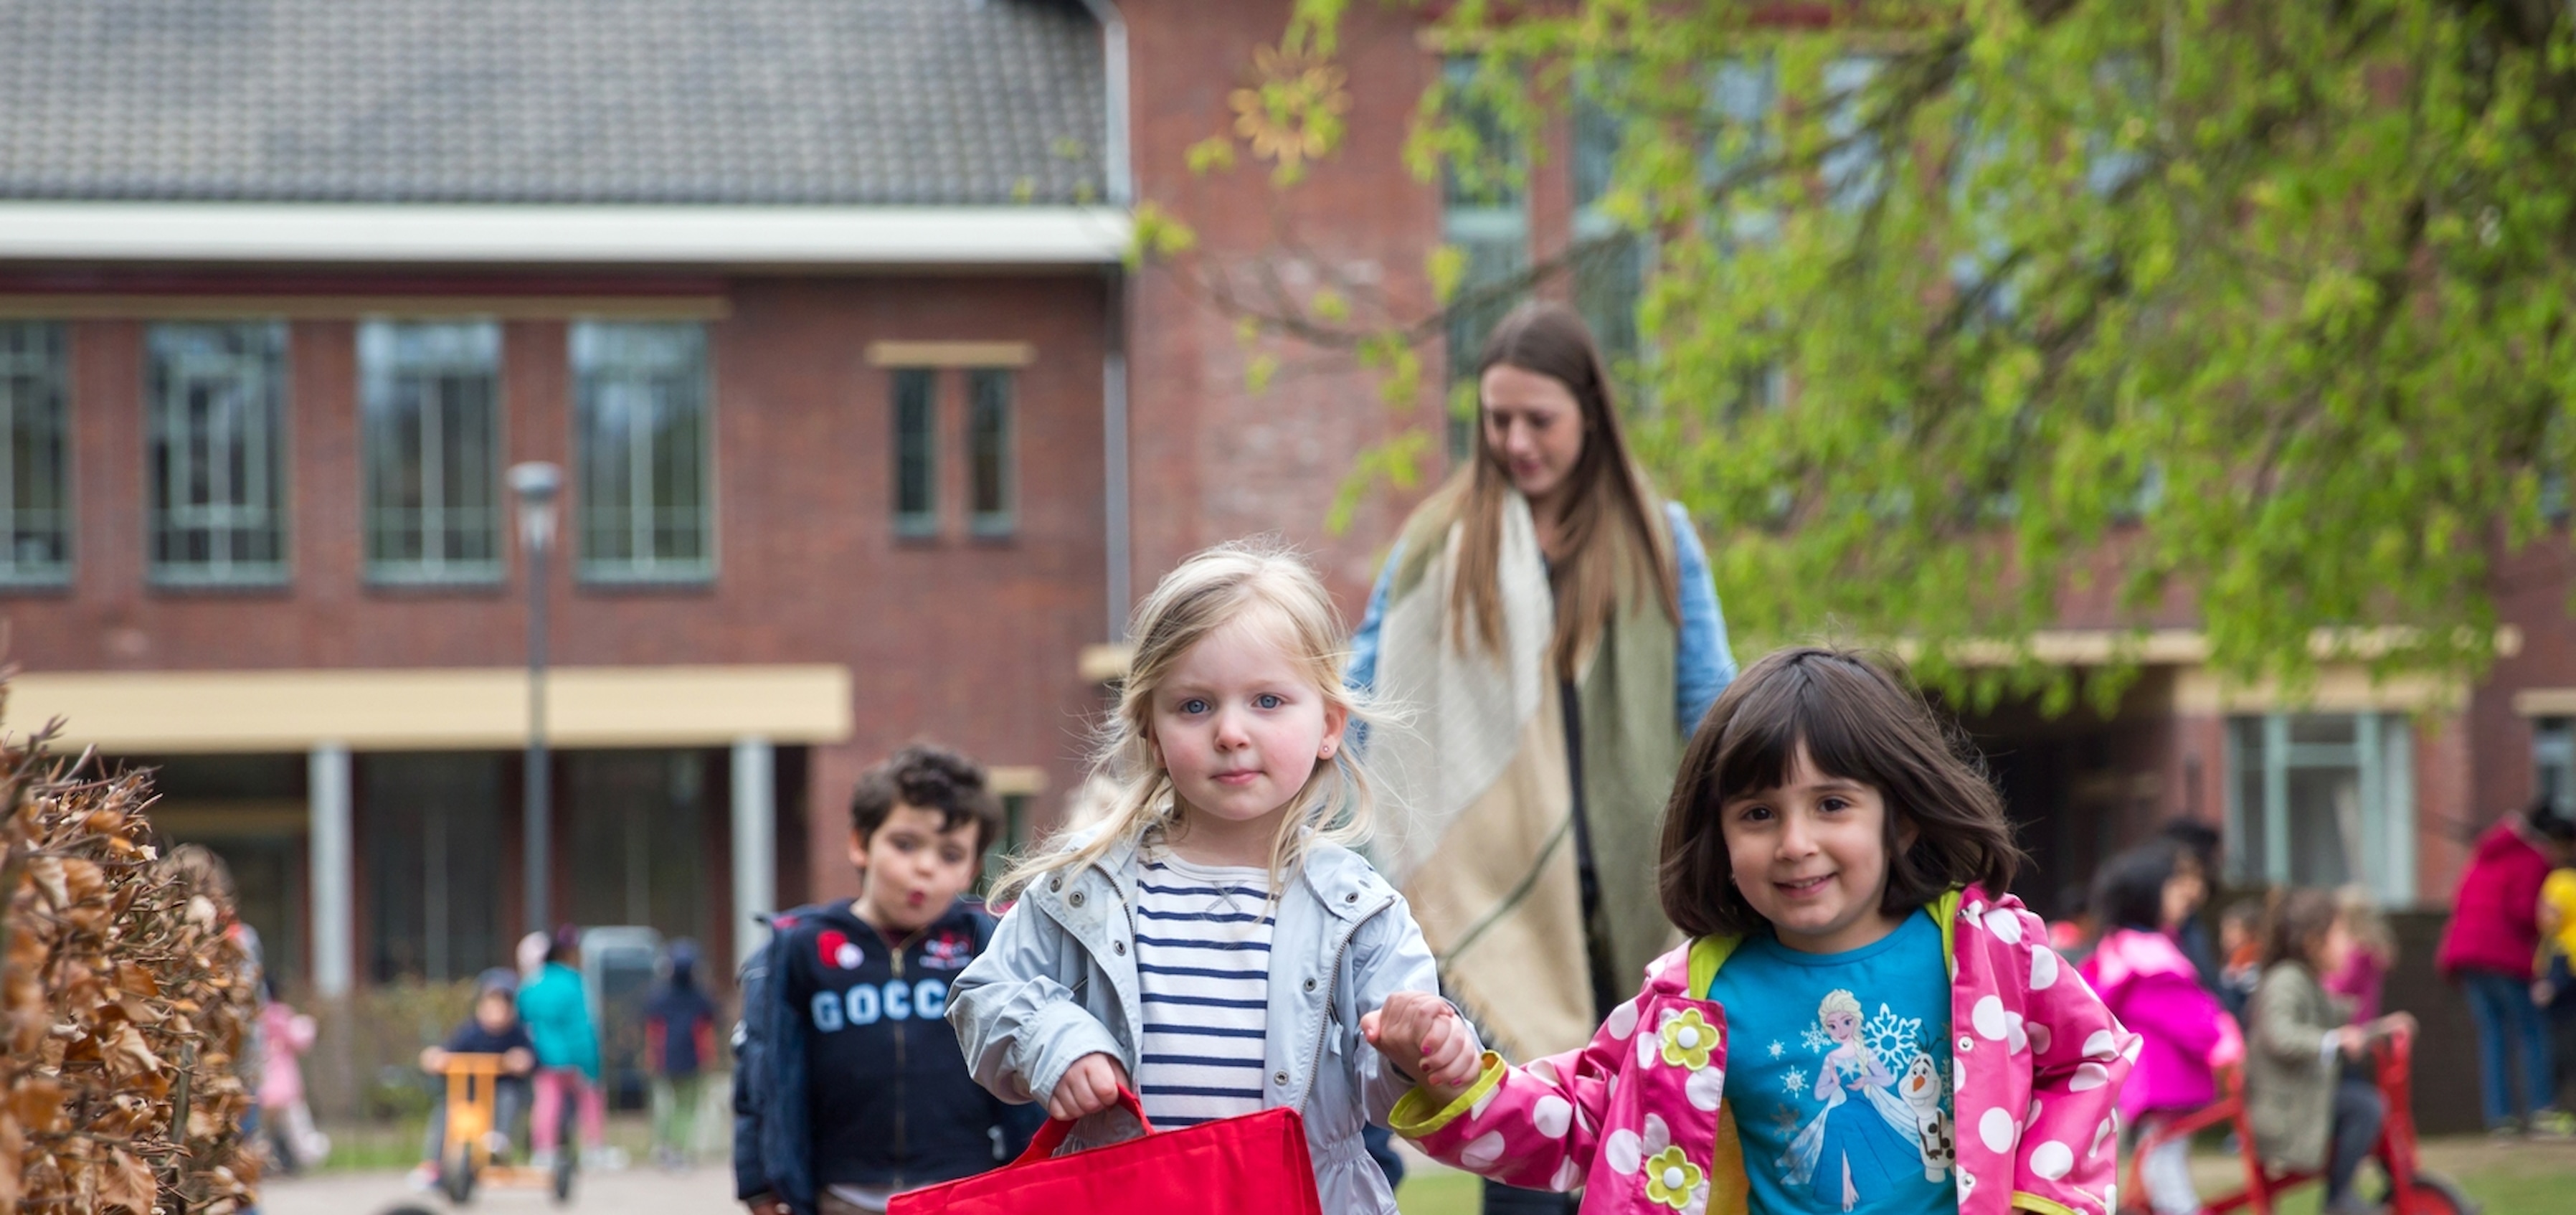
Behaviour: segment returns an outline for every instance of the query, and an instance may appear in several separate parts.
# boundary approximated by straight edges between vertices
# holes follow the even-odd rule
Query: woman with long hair
[[[1444,983],[1516,1059],[1577,1048],[1673,937],[1653,885],[1658,823],[1686,737],[1735,673],[1707,560],[1685,510],[1659,496],[1631,456],[1602,355],[1579,315],[1560,304],[1532,303],[1515,310],[1496,327],[1479,358],[1475,451],[1408,520],[1387,559],[1354,642],[1348,681],[1411,713],[1410,724],[1374,730],[1365,745],[1390,794],[1376,859],[1404,889],[1441,964]]]

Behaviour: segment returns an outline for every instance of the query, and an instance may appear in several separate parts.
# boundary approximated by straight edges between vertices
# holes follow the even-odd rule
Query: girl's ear
[[[1349,706],[1333,698],[1328,698],[1325,704],[1325,728],[1318,751],[1318,760],[1329,761],[1335,756],[1342,742],[1348,725],[1350,713]]]

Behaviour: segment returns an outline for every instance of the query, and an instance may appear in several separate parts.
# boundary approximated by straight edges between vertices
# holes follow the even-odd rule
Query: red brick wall
[[[1101,385],[1105,289],[1096,277],[1062,276],[938,278],[743,278],[724,284],[732,315],[711,323],[719,572],[711,586],[657,590],[583,588],[557,563],[552,657],[565,665],[810,662],[844,663],[855,671],[854,739],[814,752],[805,820],[816,841],[806,868],[817,896],[848,888],[850,873],[837,841],[851,782],[871,759],[913,737],[935,737],[995,764],[1043,767],[1052,794],[1076,783],[1076,731],[1098,696],[1075,672],[1079,647],[1105,637]],[[515,569],[508,587],[437,591],[372,589],[363,583],[354,322],[296,321],[290,330],[289,472],[293,582],[281,590],[228,593],[157,591],[144,585],[143,322],[75,322],[71,345],[77,544],[71,589],[0,599],[12,657],[34,670],[505,666],[524,661],[525,608]],[[962,372],[941,375],[946,530],[935,540],[898,542],[891,533],[888,375],[864,360],[871,340],[1025,340],[1037,351],[1016,385],[1019,533],[1009,540],[970,540],[965,531]],[[570,462],[572,430],[564,321],[512,321],[504,327],[503,459]],[[365,282],[344,282],[331,294],[362,294]]]
[[[1270,185],[1269,164],[1244,157],[1235,172],[1200,177],[1186,167],[1188,145],[1232,127],[1226,93],[1251,80],[1254,47],[1279,40],[1290,6],[1287,0],[1123,0],[1134,66],[1132,133],[1139,194],[1194,226],[1200,250],[1176,267],[1151,267],[1139,276],[1133,295],[1134,588],[1139,596],[1190,551],[1224,539],[1272,531],[1312,550],[1353,618],[1408,501],[1378,494],[1342,537],[1325,533],[1329,505],[1358,453],[1406,421],[1436,422],[1442,362],[1436,344],[1424,353],[1428,374],[1414,414],[1381,405],[1374,381],[1354,371],[1348,354],[1272,345],[1285,368],[1265,393],[1249,393],[1234,324],[1191,287],[1194,276],[1271,261],[1297,288],[1298,260],[1282,253],[1294,241],[1309,271],[1319,264],[1368,283],[1404,315],[1419,316],[1433,308],[1422,265],[1442,232],[1438,187],[1414,180],[1400,156],[1419,95],[1438,62],[1417,44],[1410,10],[1355,4],[1346,15],[1338,63],[1349,71],[1348,137],[1336,155],[1285,194]]]

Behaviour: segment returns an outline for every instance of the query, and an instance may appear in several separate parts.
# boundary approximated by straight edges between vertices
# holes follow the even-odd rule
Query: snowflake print
[[[1783,1092],[1794,1094],[1801,1092],[1809,1082],[1805,1072],[1801,1069],[1792,1066],[1783,1076]]]
[[[1870,1020],[1864,1030],[1864,1042],[1871,1053],[1883,1061],[1905,1060],[1915,1053],[1922,1033],[1922,1018],[1899,1018],[1888,1005],[1882,1003],[1877,1015]]]
[[[1773,1040],[1768,1045],[1768,1053],[1770,1058],[1776,1060],[1782,1058],[1784,1053],[1784,1043],[1778,1040]]]
[[[1802,1033],[1802,1046],[1811,1054],[1825,1054],[1836,1048],[1837,1044],[1825,1031],[1820,1024],[1811,1023]]]

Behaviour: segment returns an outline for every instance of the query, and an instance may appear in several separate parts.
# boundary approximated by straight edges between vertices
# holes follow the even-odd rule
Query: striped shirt
[[[1147,861],[1140,880],[1135,937],[1143,1022],[1141,1058],[1136,1083],[1148,1117],[1158,1129],[1175,1129],[1262,1109],[1269,955],[1275,918],[1268,893],[1269,874],[1258,868],[1197,866],[1166,854]]]

